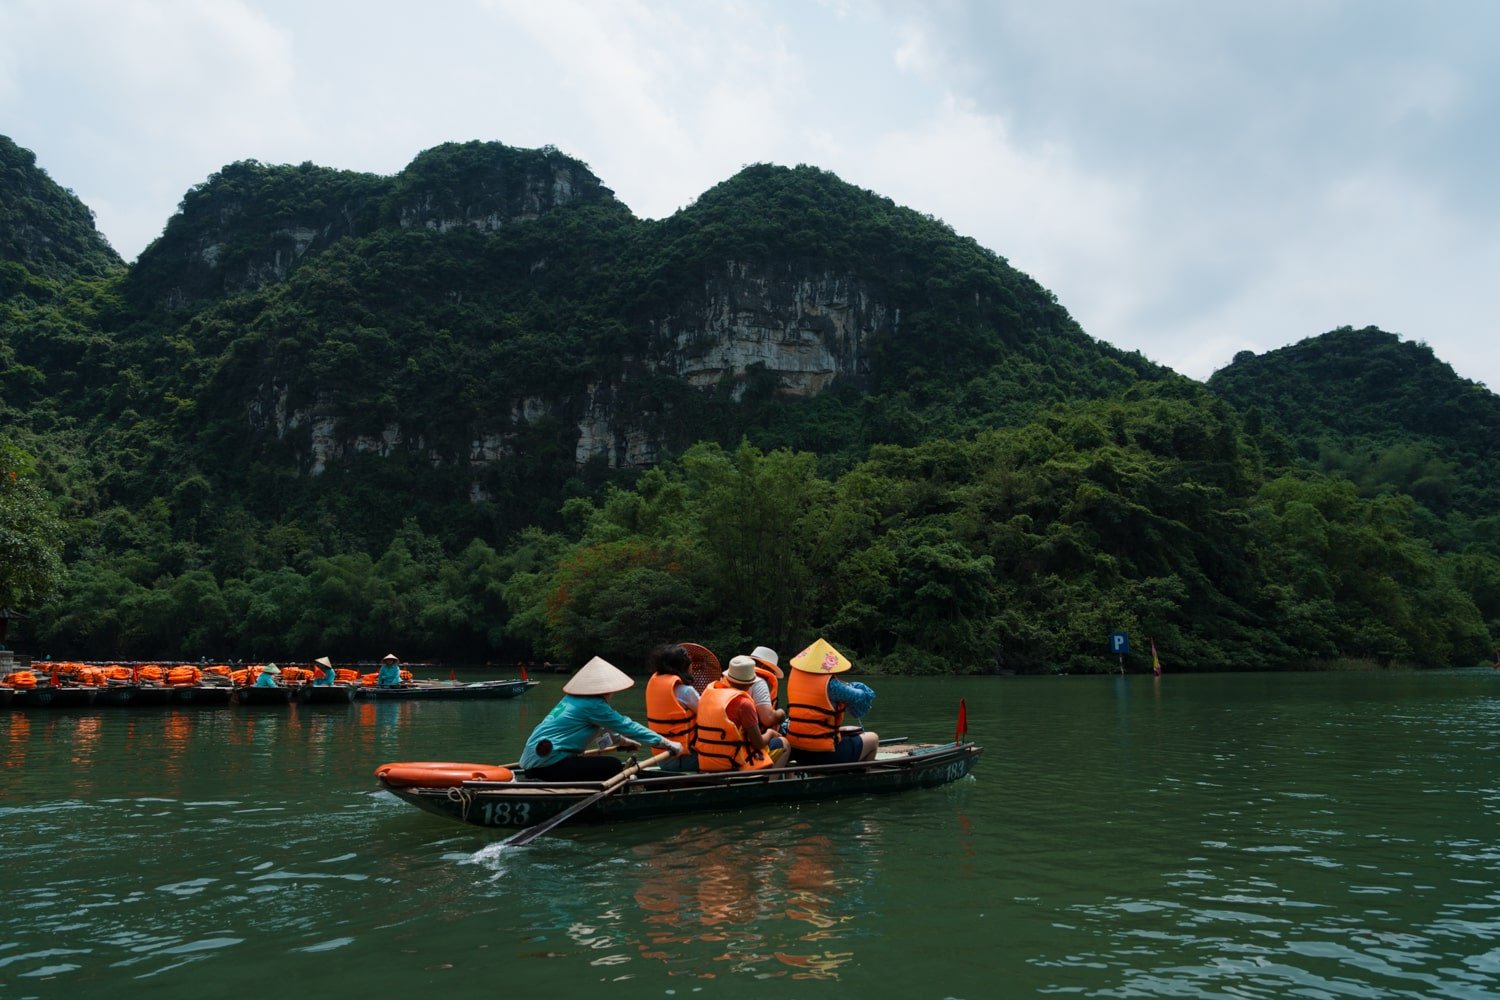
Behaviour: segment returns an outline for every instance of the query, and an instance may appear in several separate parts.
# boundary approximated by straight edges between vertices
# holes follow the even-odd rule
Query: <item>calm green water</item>
[[[1112,997],[1486,997],[1500,994],[1500,674],[1487,670],[1415,674],[940,680],[882,679],[870,726],[887,736],[950,739],[958,697],[967,698],[971,737],[988,748],[974,776],[947,788],[798,809],[565,829],[524,849],[496,853],[494,835],[427,816],[375,789],[373,767],[389,759],[513,761],[529,728],[556,701],[560,677],[514,701],[240,709],[0,712],[0,996],[134,995],[197,997],[270,993],[381,998],[409,990],[467,996],[711,997],[736,995],[972,998],[1060,993]],[[639,690],[617,703],[639,713]]]

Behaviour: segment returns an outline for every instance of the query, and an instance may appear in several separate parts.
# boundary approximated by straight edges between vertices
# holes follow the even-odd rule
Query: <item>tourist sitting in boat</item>
[[[377,687],[388,687],[399,686],[402,682],[400,660],[394,653],[390,653],[382,658],[376,681]]]
[[[721,679],[701,692],[697,718],[696,747],[700,771],[756,770],[778,766],[785,757],[786,742],[779,736],[762,730],[758,711],[749,691],[758,679],[756,663],[750,656],[740,655],[732,658]]]
[[[778,683],[784,676],[779,666],[779,655],[767,646],[757,646],[749,655],[756,665],[757,679],[750,689],[750,694],[756,705],[761,725],[764,730],[782,732],[785,728],[786,712],[777,707]]]
[[[255,686],[260,687],[280,687],[280,668],[274,663],[270,663],[263,668],[256,677]]]
[[[845,715],[858,719],[868,713],[876,693],[861,682],[842,681],[832,676],[849,670],[853,664],[822,638],[791,659],[792,669],[788,677],[788,737],[794,763],[807,765],[854,762],[873,759],[878,749],[879,740],[877,733],[842,727]]]
[[[698,770],[697,758],[693,750],[695,721],[700,697],[690,678],[691,656],[682,645],[670,643],[658,646],[649,655],[647,661],[653,672],[647,684],[645,695],[648,728],[667,739],[683,744],[687,751],[660,764],[662,771],[689,772]]]
[[[622,772],[625,764],[620,758],[606,754],[584,756],[584,752],[603,737],[604,745],[636,750],[644,743],[679,755],[685,752],[684,744],[667,738],[621,714],[608,702],[611,695],[633,687],[633,679],[597,655],[581,668],[563,686],[564,697],[532,731],[519,759],[528,779],[551,781],[605,780]]]
[[[313,674],[313,684],[319,686],[332,686],[334,682],[335,672],[330,660],[326,655],[314,660],[312,668]]]

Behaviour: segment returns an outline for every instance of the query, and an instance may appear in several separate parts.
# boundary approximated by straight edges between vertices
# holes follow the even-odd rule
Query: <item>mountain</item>
[[[751,166],[665,221],[638,221],[583,164],[552,150],[516,150],[497,143],[465,143],[429,149],[393,179],[316,168],[231,164],[192,191],[122,283],[127,308],[112,324],[121,363],[142,390],[101,410],[153,418],[187,436],[144,465],[150,479],[201,474],[219,496],[240,498],[261,518],[332,516],[367,541],[388,537],[403,518],[499,540],[611,475],[644,469],[702,439],[813,449],[847,465],[875,443],[907,443],[1025,420],[1045,404],[1111,394],[1141,379],[1171,373],[1087,336],[1048,292],[1001,258],[942,224],[811,167]],[[79,420],[102,409],[80,398]]]
[[[461,660],[526,655],[638,657],[660,637],[699,635],[724,648],[828,635],[877,669],[926,672],[1114,670],[1100,644],[1115,629],[1158,638],[1182,669],[1265,669],[1346,659],[1371,664],[1476,662],[1500,627],[1500,532],[1491,459],[1495,397],[1457,380],[1427,350],[1380,331],[1338,331],[1266,356],[1243,355],[1205,386],[1088,336],[1047,289],[950,227],[813,167],[749,166],[665,220],[639,220],[583,163],[559,152],[472,141],[427,149],[394,177],[246,161],[226,166],[188,193],[158,239],[127,269],[108,256],[54,252],[83,238],[79,207],[4,217],[6,287],[0,301],[0,473],[0,528],[21,506],[55,498],[65,571],[28,581],[29,593],[56,592],[24,628],[69,655],[366,656],[388,651]]]
[[[18,266],[34,277],[57,281],[81,277],[103,277],[118,272],[124,263],[95,228],[92,213],[73,193],[59,186],[36,163],[34,153],[15,144],[11,138],[0,134],[0,268],[7,264],[15,266],[1,271],[0,299],[20,289]]]
[[[1493,518],[1500,509],[1500,397],[1479,384],[1460,377],[1425,345],[1373,327],[1358,330],[1344,327],[1259,356],[1245,351],[1207,381],[1211,391],[1287,435],[1302,456],[1321,469],[1348,477],[1370,495],[1399,492],[1413,496],[1440,519],[1455,515],[1473,519]]]

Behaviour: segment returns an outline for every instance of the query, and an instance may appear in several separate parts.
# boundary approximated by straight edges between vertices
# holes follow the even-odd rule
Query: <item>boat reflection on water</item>
[[[641,873],[634,898],[642,913],[647,936],[635,942],[641,957],[665,963],[670,974],[706,978],[745,972],[776,978],[838,980],[838,970],[854,958],[850,933],[862,907],[861,895],[869,867],[862,848],[878,838],[877,822],[864,820],[859,831],[836,842],[819,823],[754,830],[736,823],[723,830],[697,825],[663,843],[640,844],[629,853]]]

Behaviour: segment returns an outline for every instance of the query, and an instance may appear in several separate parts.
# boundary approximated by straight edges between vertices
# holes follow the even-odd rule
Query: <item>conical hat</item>
[[[332,667],[330,659],[326,656],[317,658],[313,661],[314,663],[328,668]]]
[[[795,669],[814,674],[831,674],[850,670],[853,664],[835,649],[825,640],[821,638],[791,659],[791,666]]]
[[[393,653],[388,653],[381,660],[382,663],[394,663],[399,662],[399,658]]]
[[[595,656],[574,674],[563,687],[563,693],[571,695],[590,696],[613,694],[628,689],[634,685],[633,679],[601,657]]]

